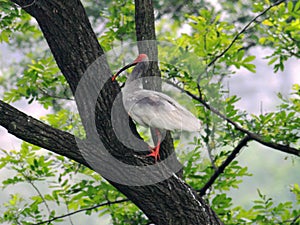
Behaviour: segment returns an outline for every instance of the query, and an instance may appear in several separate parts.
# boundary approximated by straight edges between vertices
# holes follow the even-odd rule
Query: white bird
[[[201,127],[201,121],[194,116],[191,112],[186,109],[166,94],[155,91],[143,89],[142,84],[142,75],[147,71],[149,64],[149,60],[147,54],[140,54],[134,61],[134,62],[127,65],[120,69],[112,78],[113,82],[119,74],[130,67],[135,66],[130,76],[128,77],[122,92],[123,103],[125,108],[129,115],[134,121],[143,126],[155,128],[158,140],[157,145],[153,148],[151,148],[151,153],[147,155],[155,158],[155,162],[159,156],[159,150],[162,138],[159,129],[170,130],[183,130],[191,132],[199,131]]]

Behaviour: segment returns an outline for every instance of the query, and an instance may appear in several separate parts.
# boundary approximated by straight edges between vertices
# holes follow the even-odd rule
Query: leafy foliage
[[[1,31],[0,36],[0,42],[3,42],[10,43],[10,37],[11,37],[13,33],[15,36],[15,32],[20,32],[26,36],[31,33],[36,31],[37,30],[37,26],[31,23],[31,16],[29,15],[24,11],[20,9],[11,2],[6,0],[1,0],[0,3],[1,7],[0,22],[0,27]]]
[[[265,26],[260,28],[262,29],[262,36],[259,40],[260,43],[265,46],[269,46],[268,45],[274,49],[272,55],[265,57],[269,60],[268,65],[274,65],[274,71],[276,72],[279,70],[284,71],[284,62],[288,60],[292,56],[299,58],[299,48],[300,46],[298,41],[300,37],[299,34],[300,18],[299,20],[300,10],[300,5],[299,1],[294,3],[290,0],[286,5],[282,4],[272,10],[273,16],[261,22]]]
[[[84,208],[99,204],[99,202],[107,201],[118,198],[125,198],[97,174],[94,172],[61,156],[57,156],[47,153],[36,147],[23,142],[20,151],[11,151],[9,152],[3,151],[5,155],[0,159],[0,168],[5,168],[10,170],[13,176],[2,181],[2,189],[8,189],[15,185],[19,184],[26,185],[33,189],[33,195],[26,200],[17,193],[11,194],[9,202],[4,204],[1,213],[0,222],[10,222],[13,224],[28,224],[37,223],[54,217],[63,212],[67,212]],[[84,212],[89,215],[94,212],[100,212],[98,207],[93,210],[88,210]],[[40,190],[44,181],[48,182],[46,189]],[[110,210],[110,205],[101,213],[103,214]],[[118,210],[114,210],[117,215]]]
[[[259,134],[267,141],[298,147],[299,143],[300,105],[300,86],[295,84],[288,99],[278,92],[278,98],[281,102],[276,111],[258,115],[251,115],[237,108],[236,104],[240,100],[239,96],[231,95],[228,89],[221,82],[241,69],[245,69],[252,73],[256,73],[255,57],[250,50],[254,46],[271,49],[272,53],[265,58],[275,72],[285,69],[285,62],[292,57],[299,58],[299,23],[300,5],[299,1],[291,1],[274,7],[253,26],[236,38],[239,30],[249,22],[253,15],[264,11],[265,7],[271,4],[269,0],[261,1],[219,1],[221,10],[217,11],[211,4],[205,1],[190,2],[182,1],[155,1],[158,35],[158,40],[173,44],[174,48],[166,50],[168,46],[159,45],[160,65],[164,78],[177,84],[192,94],[199,95],[212,106],[216,108],[230,119],[249,131]],[[2,189],[6,190],[21,185],[32,189],[31,197],[27,197],[22,193],[12,193],[10,199],[0,207],[0,222],[12,224],[30,224],[50,220],[48,224],[55,224],[68,219],[72,220],[72,216],[58,217],[78,210],[88,215],[96,214],[100,216],[110,215],[112,223],[116,225],[127,224],[149,224],[148,220],[140,210],[130,202],[114,204],[115,200],[126,199],[121,194],[96,173],[85,167],[63,157],[46,152],[35,146],[23,142],[19,150],[4,151],[0,160],[0,169],[9,171],[12,175],[2,181]],[[63,77],[49,52],[40,48],[42,35],[29,15],[6,0],[0,0],[2,11],[0,15],[0,41],[25,53],[21,62],[13,65],[14,69],[0,84],[6,80],[10,85],[5,86],[4,101],[15,102],[25,98],[29,103],[38,102],[44,107],[53,109],[54,113],[45,116],[41,119],[54,127],[70,132],[79,137],[84,138],[84,132],[78,115],[71,112],[68,102],[72,102],[72,96]],[[238,189],[245,176],[251,176],[247,168],[240,165],[238,160],[234,160],[219,177],[206,193],[205,198],[225,224],[300,224],[300,189],[297,183],[291,184],[290,190],[295,198],[294,202],[287,201],[276,204],[274,200],[258,190],[258,197],[249,209],[235,205],[228,192]],[[232,151],[244,134],[236,130],[232,125],[215,115],[196,101],[193,101],[196,113],[203,122],[204,130],[200,137],[195,137],[191,144],[193,151],[182,151],[179,156],[184,165],[184,180],[196,190],[200,190],[207,182]],[[94,27],[99,28],[99,42],[106,51],[113,49],[117,41],[122,43],[134,40],[134,6],[132,1],[103,1],[98,5],[91,1],[86,0],[85,5]],[[187,30],[184,34],[178,35],[184,26]],[[127,57],[121,55],[118,63]]]
[[[14,102],[23,98],[28,99],[28,103],[35,101],[37,101],[41,104],[47,109],[49,106],[53,106],[53,102],[57,98],[70,98],[70,91],[66,88],[66,82],[63,76],[59,72],[59,70],[54,61],[53,57],[46,57],[48,58],[43,58],[38,61],[34,60],[31,61],[31,64],[27,64],[28,68],[23,71],[23,76],[17,79],[16,84],[16,88],[12,89],[4,94],[4,100],[8,102]]]

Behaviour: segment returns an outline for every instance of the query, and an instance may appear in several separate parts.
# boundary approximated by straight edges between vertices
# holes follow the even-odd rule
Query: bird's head
[[[127,69],[133,66],[137,65],[132,73],[131,77],[132,76],[134,76],[134,80],[135,79],[143,72],[148,68],[149,63],[149,59],[147,55],[145,54],[140,54],[133,62],[127,65],[122,68],[112,77],[112,81],[114,81],[119,74],[120,74]]]
[[[140,62],[144,62],[149,61],[149,59],[147,55],[145,54],[139,54],[139,56],[135,59],[133,63],[137,63],[136,64]]]

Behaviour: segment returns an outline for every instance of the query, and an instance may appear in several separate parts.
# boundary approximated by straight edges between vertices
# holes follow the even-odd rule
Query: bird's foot
[[[154,157],[156,163],[158,158],[159,160],[160,158],[159,151],[160,145],[155,146],[157,147],[151,148],[149,145],[149,147],[151,151],[151,153],[145,156],[148,157]]]

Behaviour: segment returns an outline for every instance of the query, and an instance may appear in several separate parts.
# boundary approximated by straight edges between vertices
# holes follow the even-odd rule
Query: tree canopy
[[[263,1],[174,1],[139,0],[133,1],[85,1],[0,0],[0,40],[3,46],[20,55],[16,60],[8,60],[0,71],[0,125],[13,135],[23,141],[19,149],[2,149],[0,156],[0,173],[10,173],[9,177],[3,179],[1,187],[5,191],[18,187],[29,187],[33,190],[29,197],[23,191],[10,194],[9,199],[0,206],[0,222],[11,224],[81,224],[86,222],[73,219],[77,214],[96,215],[100,217],[97,223],[108,216],[111,224],[300,224],[300,185],[298,180],[286,185],[286,193],[291,193],[293,201],[288,200],[277,202],[261,190],[257,189],[257,199],[249,199],[250,206],[236,205],[230,196],[250,173],[238,160],[241,150],[247,150],[255,143],[268,147],[270,156],[282,152],[290,164],[299,163],[300,144],[300,85],[296,83],[291,86],[289,94],[274,90],[277,95],[276,109],[253,114],[238,107],[242,96],[232,94],[226,82],[246,72],[260,76],[263,71],[257,71],[257,58],[262,58],[265,65],[273,70],[273,76],[283,76],[288,69],[287,61],[300,58],[300,2],[295,0]],[[194,113],[203,123],[201,132],[192,134],[167,132],[161,147],[161,160],[157,163],[151,158],[142,157],[148,152],[149,131],[131,121],[120,102],[120,92],[126,77],[121,77],[114,83],[110,78],[115,71],[133,60],[140,53],[147,53],[150,59],[150,66],[147,75],[150,82],[143,87],[165,91]],[[50,113],[40,118],[34,118],[14,107],[14,102],[38,103]],[[263,56],[257,55],[257,48],[267,53]]]

